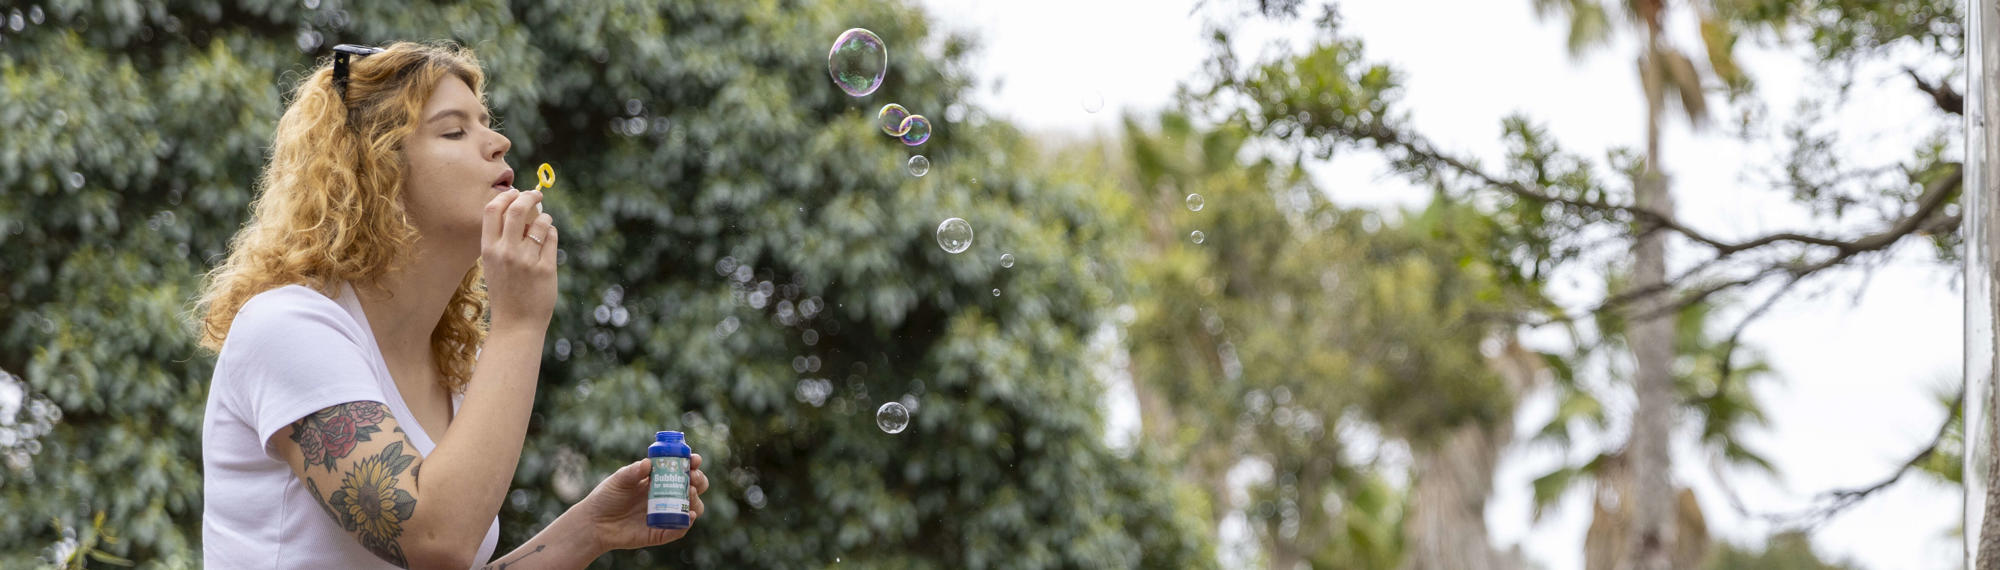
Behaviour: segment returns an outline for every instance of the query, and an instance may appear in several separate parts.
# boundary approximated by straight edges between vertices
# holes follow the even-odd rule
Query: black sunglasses
[[[340,44],[333,47],[334,55],[333,81],[337,91],[344,101],[349,73],[349,57],[358,58],[383,52],[383,48],[361,46],[349,44]]]

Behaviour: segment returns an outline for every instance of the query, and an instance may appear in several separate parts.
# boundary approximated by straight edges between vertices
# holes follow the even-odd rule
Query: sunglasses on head
[[[383,52],[384,48],[371,47],[348,44],[340,44],[333,47],[334,55],[333,81],[339,95],[344,99],[349,75],[349,65],[350,57],[358,58]]]

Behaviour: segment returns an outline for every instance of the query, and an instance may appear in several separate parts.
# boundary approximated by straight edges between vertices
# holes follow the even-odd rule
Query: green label
[[[648,513],[689,513],[689,459],[680,457],[651,457],[652,472],[651,485],[648,500]]]

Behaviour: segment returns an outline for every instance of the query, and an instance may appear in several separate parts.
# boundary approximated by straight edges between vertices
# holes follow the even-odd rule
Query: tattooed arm
[[[419,551],[410,539],[418,499],[416,479],[422,460],[384,403],[358,400],[321,409],[276,432],[271,440],[324,512],[368,550],[389,563],[409,569],[412,557],[423,560],[429,552]]]
[[[373,552],[385,560],[406,568],[467,568],[486,561],[473,559],[508,491],[523,448],[529,413],[533,404],[542,345],[539,331],[497,326],[484,343],[484,352],[447,431],[432,435],[437,447],[421,458],[383,403],[366,401],[335,405],[301,419],[274,434],[268,443],[278,450],[331,516]],[[351,525],[339,509],[345,505],[355,513]],[[376,493],[339,495],[341,489],[352,482],[356,493]]]

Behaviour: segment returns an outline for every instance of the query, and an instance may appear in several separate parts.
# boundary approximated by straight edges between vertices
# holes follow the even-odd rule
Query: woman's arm
[[[495,560],[482,568],[488,570],[582,569],[605,552],[597,544],[588,524],[573,514],[573,510],[559,517],[547,527],[512,552]]]
[[[464,399],[452,423],[423,462],[423,471],[417,482],[422,500],[416,510],[416,541],[448,545],[470,558],[476,551],[508,491],[525,442],[525,433],[535,396],[544,338],[555,300],[557,234],[547,214],[537,214],[542,193],[510,191],[497,196],[487,204],[482,222],[481,259],[487,283],[492,327],[464,393]],[[456,567],[467,568],[476,561],[466,560]],[[545,241],[529,241],[531,234]]]
[[[689,528],[671,530],[648,527],[645,522],[645,503],[650,477],[649,462],[643,459],[627,465],[605,479],[587,496],[568,510],[533,538],[514,551],[485,567],[490,570],[525,570],[551,568],[582,568],[609,550],[651,547],[683,538],[706,511],[701,496],[709,487],[709,480],[701,469],[702,457],[693,453],[690,465],[690,490],[691,524]]]

